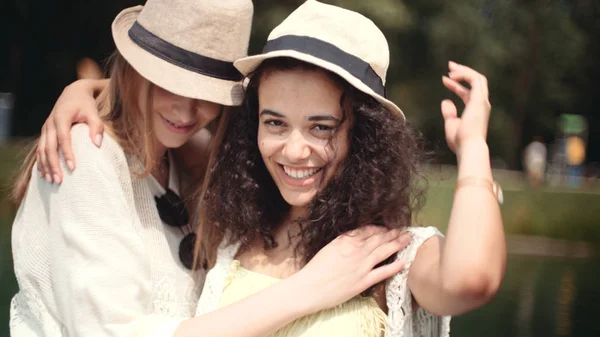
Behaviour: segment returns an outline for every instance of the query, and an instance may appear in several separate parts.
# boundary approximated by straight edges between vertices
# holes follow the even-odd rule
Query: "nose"
[[[291,163],[297,163],[308,158],[311,152],[310,147],[305,138],[300,131],[294,129],[289,135],[285,143],[283,148],[282,153]]]
[[[196,103],[195,99],[184,97],[179,96],[178,99],[172,102],[172,112],[180,118],[182,123],[186,123],[192,121],[195,116],[194,111]]]

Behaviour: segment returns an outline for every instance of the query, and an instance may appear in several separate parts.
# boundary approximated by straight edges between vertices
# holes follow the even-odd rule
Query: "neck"
[[[154,142],[155,142],[154,147],[155,157],[153,158],[156,158],[157,162],[157,166],[161,166],[159,165],[158,164],[162,162],[162,159],[165,155],[168,149],[168,148],[155,139]],[[159,160],[160,158],[160,162]]]
[[[169,187],[168,186],[169,168],[164,158],[167,153],[167,148],[161,144],[156,144],[155,151],[155,155],[156,161],[150,173],[151,173],[158,182],[165,188]]]
[[[308,213],[308,207],[306,206],[292,206],[290,209],[289,215],[287,219],[288,221],[292,221],[293,222],[301,217],[305,217]]]
[[[283,244],[285,248],[289,245],[293,245],[296,241],[300,232],[300,228],[296,220],[307,215],[308,207],[304,206],[292,206],[288,215],[282,223],[280,224],[275,232],[274,238],[278,243]]]

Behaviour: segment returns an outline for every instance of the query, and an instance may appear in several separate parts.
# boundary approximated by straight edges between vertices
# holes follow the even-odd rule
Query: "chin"
[[[184,145],[185,143],[185,141],[181,141],[173,139],[159,139],[160,142],[164,147],[169,148],[178,148]]]
[[[283,193],[282,195],[284,199],[290,206],[297,207],[305,207],[309,205],[315,196],[317,194],[313,192],[305,193],[298,193],[290,192],[288,193]]]

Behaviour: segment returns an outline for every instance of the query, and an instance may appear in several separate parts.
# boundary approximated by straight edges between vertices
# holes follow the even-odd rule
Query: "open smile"
[[[278,164],[281,177],[284,182],[289,185],[299,187],[311,185],[315,182],[317,176],[323,171],[323,167],[293,167],[285,165]]]

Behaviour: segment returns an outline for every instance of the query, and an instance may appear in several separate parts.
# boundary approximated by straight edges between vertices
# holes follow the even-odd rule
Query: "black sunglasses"
[[[169,226],[179,228],[184,236],[180,243],[178,252],[179,258],[183,265],[190,270],[194,269],[193,264],[194,257],[193,252],[196,240],[196,234],[189,223],[189,214],[182,199],[171,189],[167,189],[165,194],[160,197],[155,196],[156,206],[161,220]],[[187,235],[184,229],[185,227],[187,230]]]

